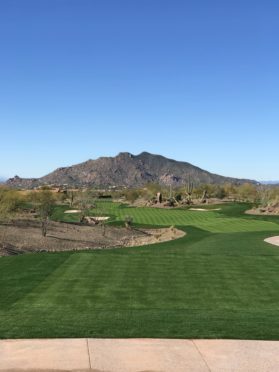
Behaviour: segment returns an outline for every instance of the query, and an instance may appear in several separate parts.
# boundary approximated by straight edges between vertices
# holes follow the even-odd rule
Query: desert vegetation
[[[0,256],[14,255],[33,252],[51,252],[114,248],[155,243],[182,236],[176,231],[157,231],[132,228],[132,217],[126,216],[122,226],[107,225],[108,221],[115,217],[111,215],[104,217],[112,208],[107,208],[110,203],[97,202],[93,193],[89,191],[77,191],[74,204],[63,198],[51,192],[48,187],[41,190],[28,193],[23,197],[21,193],[7,189],[2,189],[1,200],[2,204],[0,230],[1,237],[0,246]],[[80,210],[65,210],[74,205]],[[155,238],[159,233],[160,239]]]
[[[250,203],[256,206],[260,205],[265,206],[278,202],[279,187],[248,183],[242,183],[240,186],[232,183],[226,183],[222,185],[216,184],[195,184],[190,177],[184,185],[179,187],[169,186],[169,187],[151,183],[142,188],[137,188],[118,191],[114,193],[114,198],[121,198],[134,206],[141,202],[140,206],[159,206],[180,207],[184,205],[191,205],[210,204],[226,202],[243,202]],[[158,194],[161,194],[161,201],[158,200]]]
[[[164,186],[154,183],[148,183],[145,187],[130,189],[123,188],[112,190],[82,189],[63,189],[47,186],[41,187],[36,190],[20,190],[10,189],[4,186],[0,188],[0,242],[2,253],[6,252],[5,247],[9,247],[10,251],[19,248],[23,250],[48,250],[52,251],[70,249],[108,247],[124,245],[123,238],[130,230],[134,231],[133,224],[170,226],[175,225],[190,225],[193,215],[184,211],[213,210],[219,210],[218,206],[233,202],[249,203],[248,213],[257,214],[278,214],[279,188],[246,183],[239,185],[230,184],[218,185],[210,185],[206,184],[195,186],[190,177],[183,187]],[[126,232],[119,240],[118,234],[114,231],[115,239],[109,230],[113,223],[121,223]],[[71,235],[72,230],[79,228],[79,238],[70,242],[66,235]],[[97,235],[101,232],[103,239],[94,239],[94,234]],[[174,210],[170,213],[161,211],[161,209]],[[86,227],[95,225],[95,229]]]

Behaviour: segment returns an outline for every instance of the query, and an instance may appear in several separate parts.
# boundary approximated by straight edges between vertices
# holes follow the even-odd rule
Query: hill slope
[[[126,186],[133,187],[142,186],[149,182],[154,182],[166,185],[183,185],[190,177],[196,184],[205,183],[212,183],[221,184],[226,182],[230,182],[240,184],[247,181],[254,182],[254,181],[225,177],[208,172],[189,163],[172,160],[159,155],[155,155],[145,152],[138,155],[133,155],[129,153],[121,153],[114,157],[102,157],[96,160],[89,160],[83,163],[67,167],[59,168],[53,172],[41,178],[24,179],[17,176],[8,180],[7,185],[14,187],[19,187],[28,188],[46,184],[55,184],[60,185],[64,184],[82,186]]]

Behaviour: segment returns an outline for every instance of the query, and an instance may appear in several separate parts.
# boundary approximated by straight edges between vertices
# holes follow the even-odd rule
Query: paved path
[[[91,371],[100,372],[206,372],[225,372],[229,371],[246,372],[274,372],[279,372],[279,342],[274,341],[248,341],[226,340],[182,340],[136,339],[60,339],[49,340],[6,340],[0,341],[0,371],[18,372],[22,371],[59,372],[66,371],[87,372]]]

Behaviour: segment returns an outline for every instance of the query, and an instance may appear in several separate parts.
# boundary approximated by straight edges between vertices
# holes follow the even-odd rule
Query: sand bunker
[[[89,221],[99,221],[97,222],[105,221],[109,220],[110,217],[96,216],[88,216],[84,218],[87,219]]]
[[[195,211],[217,211],[222,209],[220,208],[211,209],[199,208],[191,208],[188,210]]]
[[[81,210],[67,210],[63,213],[68,214],[70,214],[81,213]]]
[[[275,237],[270,237],[264,240],[266,242],[273,245],[279,246],[279,236],[273,236]]]
[[[92,221],[96,222],[96,221],[98,222],[105,221],[109,220],[110,217],[104,216],[86,216],[85,219],[88,219],[88,222]],[[76,214],[81,213],[81,210],[67,210],[63,213],[68,214]]]
[[[188,210],[195,211],[207,211],[207,209],[199,208],[191,208]]]

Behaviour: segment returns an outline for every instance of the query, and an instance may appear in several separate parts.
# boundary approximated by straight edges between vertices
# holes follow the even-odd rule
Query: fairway
[[[188,235],[175,241],[142,247],[97,251],[30,254],[14,257],[0,257],[0,338],[94,337],[119,338],[140,337],[157,338],[226,338],[249,339],[279,339],[279,248],[263,242],[266,237],[279,234],[279,218],[250,216],[242,214],[248,206],[239,204],[221,206],[221,210],[201,212],[180,209],[168,210],[124,207],[116,203],[102,202],[91,214],[111,216],[112,223],[121,223],[127,215],[133,216],[134,224],[154,226],[176,226],[185,231]],[[78,217],[64,214],[64,207],[55,210],[55,219],[73,220]]]

